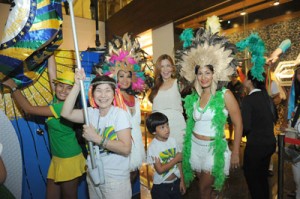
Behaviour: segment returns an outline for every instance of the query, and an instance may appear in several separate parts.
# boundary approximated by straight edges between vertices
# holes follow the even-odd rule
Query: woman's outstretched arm
[[[3,84],[9,87],[12,91],[12,93],[11,94],[14,100],[25,113],[33,115],[44,116],[49,117],[53,116],[53,114],[50,109],[49,106],[33,106],[22,93],[18,88],[17,90],[17,86],[13,79],[9,78],[7,80],[3,82]]]
[[[80,80],[84,80],[85,78],[85,74],[83,69],[79,70],[80,69],[76,69],[75,74],[75,83],[72,88],[64,103],[61,114],[61,116],[65,118],[70,121],[77,123],[84,123],[84,114],[82,109],[74,109],[74,106],[78,95],[80,91]]]

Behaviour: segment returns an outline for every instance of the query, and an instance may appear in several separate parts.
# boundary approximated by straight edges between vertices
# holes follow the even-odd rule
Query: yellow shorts
[[[61,158],[54,156],[52,158],[48,172],[48,174],[47,178],[50,179],[54,180],[54,182],[60,182],[72,180],[83,175],[86,171],[86,161],[82,153],[78,155],[70,158]]]

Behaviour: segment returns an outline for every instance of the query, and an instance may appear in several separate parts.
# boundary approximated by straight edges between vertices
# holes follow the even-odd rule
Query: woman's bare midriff
[[[210,141],[213,139],[211,137],[197,134],[194,132],[193,133],[193,134],[196,138],[200,140]]]

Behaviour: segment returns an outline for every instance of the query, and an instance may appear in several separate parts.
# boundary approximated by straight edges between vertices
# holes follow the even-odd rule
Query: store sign
[[[295,66],[298,64],[300,64],[300,54],[299,54],[296,60],[290,61],[283,61],[278,64],[274,72],[275,74],[275,76],[281,87],[282,86],[291,86],[292,84],[292,79],[294,75]]]

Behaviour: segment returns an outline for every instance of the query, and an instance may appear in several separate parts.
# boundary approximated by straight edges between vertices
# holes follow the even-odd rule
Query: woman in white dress
[[[129,167],[131,172],[131,181],[132,185],[139,184],[139,180],[138,177],[139,173],[138,169],[141,167],[143,162],[145,158],[145,151],[142,139],[142,135],[140,126],[141,122],[141,118],[140,103],[137,95],[144,91],[144,82],[145,78],[144,73],[141,69],[141,62],[146,59],[141,58],[141,50],[139,47],[138,41],[134,39],[129,35],[125,34],[123,37],[122,46],[115,44],[116,41],[114,40],[109,43],[109,48],[106,63],[103,64],[102,69],[103,74],[112,77],[116,80],[117,84],[117,94],[115,99],[114,104],[127,112],[129,116],[132,126],[131,136],[132,140],[132,144],[131,153],[129,157],[130,161]],[[118,45],[118,48],[114,47]]]
[[[153,103],[152,108],[152,112],[160,112],[164,114],[168,117],[170,130],[170,136],[176,139],[176,141],[180,147],[182,147],[184,134],[186,127],[186,123],[183,114],[183,110],[181,97],[179,88],[178,83],[176,77],[176,69],[173,61],[171,57],[166,54],[162,54],[157,60],[155,70],[155,84],[149,96],[149,100]]]
[[[129,114],[131,119],[132,125],[132,148],[130,158],[130,170],[134,173],[136,174],[137,169],[140,168],[145,157],[145,153],[144,146],[142,140],[142,136],[140,127],[141,119],[140,103],[138,98],[135,94],[137,93],[132,89],[132,80],[133,76],[131,71],[128,71],[120,70],[117,75],[117,80],[119,88],[120,88],[122,97],[124,102],[126,106],[126,110]]]

